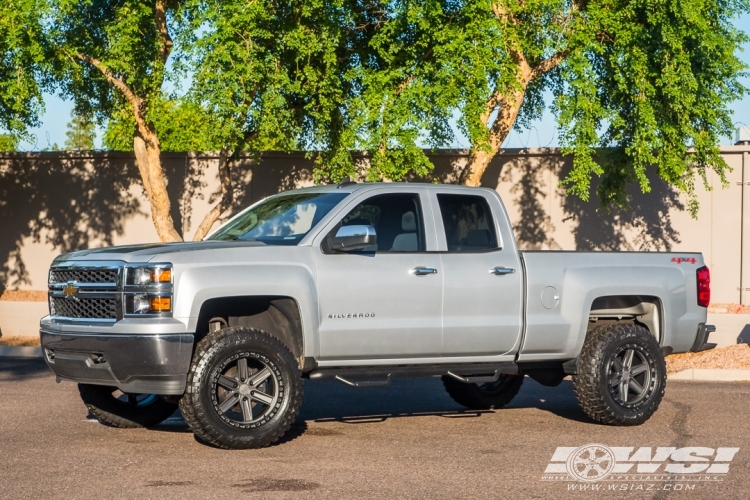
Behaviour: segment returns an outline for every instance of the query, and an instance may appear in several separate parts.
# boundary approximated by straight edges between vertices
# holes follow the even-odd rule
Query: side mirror
[[[331,249],[339,251],[347,251],[360,249],[376,245],[377,241],[376,231],[373,226],[367,225],[354,225],[350,226],[344,226],[339,229],[334,237],[329,240]]]

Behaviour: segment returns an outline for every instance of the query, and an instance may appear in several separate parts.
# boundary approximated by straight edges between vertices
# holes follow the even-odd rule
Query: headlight
[[[148,285],[171,284],[172,280],[171,266],[163,265],[138,267],[128,267],[127,270],[126,285]]]
[[[164,315],[172,312],[172,298],[173,294],[172,273],[172,264],[136,265],[128,265],[125,270],[124,314],[129,315]]]

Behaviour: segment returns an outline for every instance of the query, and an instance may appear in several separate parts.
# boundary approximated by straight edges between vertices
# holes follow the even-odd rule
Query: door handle
[[[420,267],[415,267],[414,269],[410,270],[410,274],[418,276],[434,274],[437,274],[437,269],[433,268],[418,266]]]
[[[489,270],[490,275],[491,274],[498,275],[503,275],[512,274],[516,272],[515,269],[511,268],[503,267],[496,267]]]

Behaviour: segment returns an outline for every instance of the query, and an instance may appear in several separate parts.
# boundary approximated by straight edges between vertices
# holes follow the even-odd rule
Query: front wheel
[[[127,428],[153,427],[170,417],[177,409],[177,404],[166,401],[161,396],[150,394],[138,394],[124,393],[115,387],[85,384],[78,385],[81,398],[91,414],[101,422],[114,427]]]
[[[658,342],[645,328],[631,324],[602,325],[590,332],[585,341],[580,357],[578,374],[573,376],[574,391],[583,410],[595,421],[611,425],[638,425],[648,420],[658,407],[663,397],[666,383],[666,364]]]
[[[262,331],[241,327],[229,327],[210,334],[198,343],[188,376],[186,392],[180,402],[180,409],[187,424],[201,440],[218,447],[228,449],[260,448],[274,443],[289,430],[300,409],[302,394],[301,376],[295,360],[288,348],[276,338]]]

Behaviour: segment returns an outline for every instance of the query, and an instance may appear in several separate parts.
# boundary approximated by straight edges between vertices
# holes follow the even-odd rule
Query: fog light
[[[167,297],[150,297],[150,307],[151,311],[158,312],[166,312],[170,311],[171,307],[171,298]]]
[[[145,313],[149,311],[150,307],[149,301],[147,296],[142,294],[138,294],[133,297],[133,313]]]

